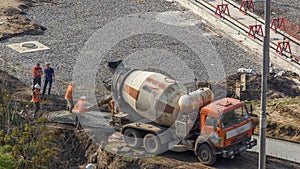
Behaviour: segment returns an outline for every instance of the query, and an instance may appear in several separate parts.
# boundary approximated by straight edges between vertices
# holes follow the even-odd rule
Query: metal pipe
[[[270,22],[270,1],[272,0],[266,0],[265,3],[265,34],[263,44],[263,61],[261,87],[261,105],[260,126],[259,139],[260,143],[259,160],[258,168],[261,169],[265,169],[266,167],[266,102],[267,82],[267,78],[269,71],[269,57],[270,37],[270,26],[269,28]]]

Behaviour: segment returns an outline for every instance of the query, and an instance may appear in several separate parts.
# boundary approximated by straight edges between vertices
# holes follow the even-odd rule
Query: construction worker
[[[40,87],[41,85],[41,77],[43,73],[42,69],[39,63],[38,63],[32,68],[33,82],[33,86],[32,91],[34,90],[34,86],[35,84],[39,84]]]
[[[34,89],[32,95],[32,101],[34,104],[34,109],[35,107],[34,112],[34,119],[36,118],[38,110],[39,110],[40,104],[40,90],[41,88],[39,84],[36,84],[34,87]]]
[[[116,108],[115,101],[113,99],[109,101],[109,105],[111,109],[111,113],[113,114],[118,113],[117,106]]]
[[[73,112],[80,113],[88,112],[91,105],[91,104],[86,101],[86,96],[81,96],[77,103],[75,105],[73,109]]]
[[[73,94],[73,88],[72,83],[69,83],[69,84],[66,91],[65,96],[65,98],[67,102],[67,110],[71,112],[69,113],[72,113],[72,110],[74,106],[73,101],[72,92]]]
[[[113,99],[109,101],[109,105],[111,109],[111,113],[114,114],[115,114],[115,109],[114,111],[115,107],[115,104]]]
[[[48,94],[49,95],[50,95],[53,79],[54,77],[55,79],[54,69],[50,67],[50,64],[48,63],[46,63],[46,68],[44,70],[45,76],[45,80],[43,90],[42,96],[43,95],[45,94],[48,83],[49,83]]]

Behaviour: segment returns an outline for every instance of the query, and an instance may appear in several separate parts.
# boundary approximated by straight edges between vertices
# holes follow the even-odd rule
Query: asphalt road
[[[267,155],[273,156],[276,157],[283,159],[300,163],[300,145],[299,143],[295,143],[279,140],[274,139],[270,138],[267,138],[266,141],[266,151]],[[253,147],[254,148],[249,151],[259,152],[259,146]],[[255,137],[258,141],[259,137],[258,136],[254,136],[254,139]]]

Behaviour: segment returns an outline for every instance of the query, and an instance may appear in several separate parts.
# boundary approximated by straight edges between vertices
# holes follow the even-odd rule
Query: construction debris
[[[242,74],[238,73],[227,77],[226,81],[219,83],[213,85],[215,89],[222,89],[226,88],[226,93],[227,97],[232,97],[237,98],[243,100],[260,100],[261,80],[261,75],[256,75],[256,76],[249,74]],[[267,94],[268,98],[278,98],[291,97],[295,97],[300,95],[300,90],[296,81],[300,80],[300,76],[298,74],[288,71],[276,71],[276,73],[273,72],[269,74],[268,79],[268,90]],[[215,92],[216,96],[218,96],[218,92]]]

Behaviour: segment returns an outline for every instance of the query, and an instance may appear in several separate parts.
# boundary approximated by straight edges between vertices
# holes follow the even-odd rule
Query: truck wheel
[[[144,142],[144,147],[146,151],[147,152],[151,154],[155,154],[156,155],[161,153],[165,151],[165,146],[161,144],[161,143],[159,139],[156,135],[150,133],[148,134],[144,137],[143,144]]]
[[[217,157],[212,151],[210,147],[206,144],[203,144],[199,146],[198,151],[198,158],[200,162],[206,165],[214,165],[216,161]]]
[[[141,147],[142,143],[143,133],[137,130],[130,128],[126,128],[128,129],[125,129],[123,136],[124,134],[124,140],[126,144],[130,147],[137,148]]]

